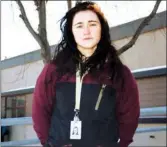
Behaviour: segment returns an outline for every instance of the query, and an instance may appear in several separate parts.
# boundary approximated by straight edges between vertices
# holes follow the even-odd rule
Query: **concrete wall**
[[[144,147],[155,146],[157,147],[162,146],[166,146],[166,131],[160,131],[158,132],[154,132],[140,133],[136,133],[133,138],[134,141],[129,145],[131,146],[146,146]],[[142,128],[155,127],[165,126],[165,124],[139,124],[138,128]],[[152,138],[149,136],[154,136],[154,138]]]
[[[166,104],[166,93],[167,95],[166,88],[166,80],[167,80],[166,76],[161,76],[159,77],[153,77],[147,78],[137,79],[138,88],[139,90],[140,106],[141,108],[152,107],[165,106]]]
[[[166,28],[162,28],[157,30],[156,30],[145,33],[140,35],[134,46],[127,51],[121,55],[121,58],[124,63],[129,66],[131,70],[135,70],[136,69],[152,67],[157,66],[166,65]],[[114,45],[118,48],[122,47],[124,45],[129,42],[132,37],[128,37],[120,40],[114,41]]]
[[[40,60],[38,61],[37,61],[25,64],[26,65],[20,65],[5,69],[4,68],[1,72],[1,91],[4,92],[12,89],[16,89],[25,87],[34,86],[37,78],[39,75],[43,67],[43,64],[41,60]]]
[[[34,130],[32,126],[33,125],[19,125],[17,126],[18,125],[10,127],[10,133],[11,131],[10,138],[9,136],[10,141],[15,141],[29,139],[33,139],[37,138],[36,132]],[[41,145],[39,142],[38,144],[34,144],[35,147],[36,146],[41,146]],[[26,145],[29,146],[33,146],[33,145]]]

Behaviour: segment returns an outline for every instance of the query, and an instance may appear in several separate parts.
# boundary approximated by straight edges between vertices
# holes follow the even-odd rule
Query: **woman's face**
[[[90,10],[85,10],[87,11],[81,11],[75,14],[74,19],[73,17],[72,28],[72,32],[74,36],[74,38],[77,44],[78,49],[81,50],[95,50],[100,40],[101,36],[101,25],[100,21],[98,17],[94,12]]]
[[[77,134],[78,132],[78,128],[76,126],[74,129],[74,134]]]

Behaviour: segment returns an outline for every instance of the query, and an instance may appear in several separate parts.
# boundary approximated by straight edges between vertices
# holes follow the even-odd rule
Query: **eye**
[[[78,26],[75,27],[77,28],[82,28],[82,25],[78,25]]]
[[[93,23],[91,24],[89,25],[91,26],[96,26],[98,24]]]

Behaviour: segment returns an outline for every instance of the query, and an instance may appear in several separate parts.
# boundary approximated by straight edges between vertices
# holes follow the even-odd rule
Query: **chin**
[[[86,49],[92,49],[96,46],[98,45],[93,45],[95,44],[91,45],[93,44],[89,45],[83,45],[82,47]]]
[[[84,49],[89,50],[91,49],[92,51],[94,48],[94,46],[87,46],[83,47]]]

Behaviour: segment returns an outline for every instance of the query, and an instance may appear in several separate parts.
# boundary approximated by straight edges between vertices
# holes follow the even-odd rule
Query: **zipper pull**
[[[103,94],[104,90],[106,86],[106,84],[103,84],[101,89],[100,90],[100,91],[97,102],[96,103],[95,109],[96,111],[100,108],[99,107]]]

